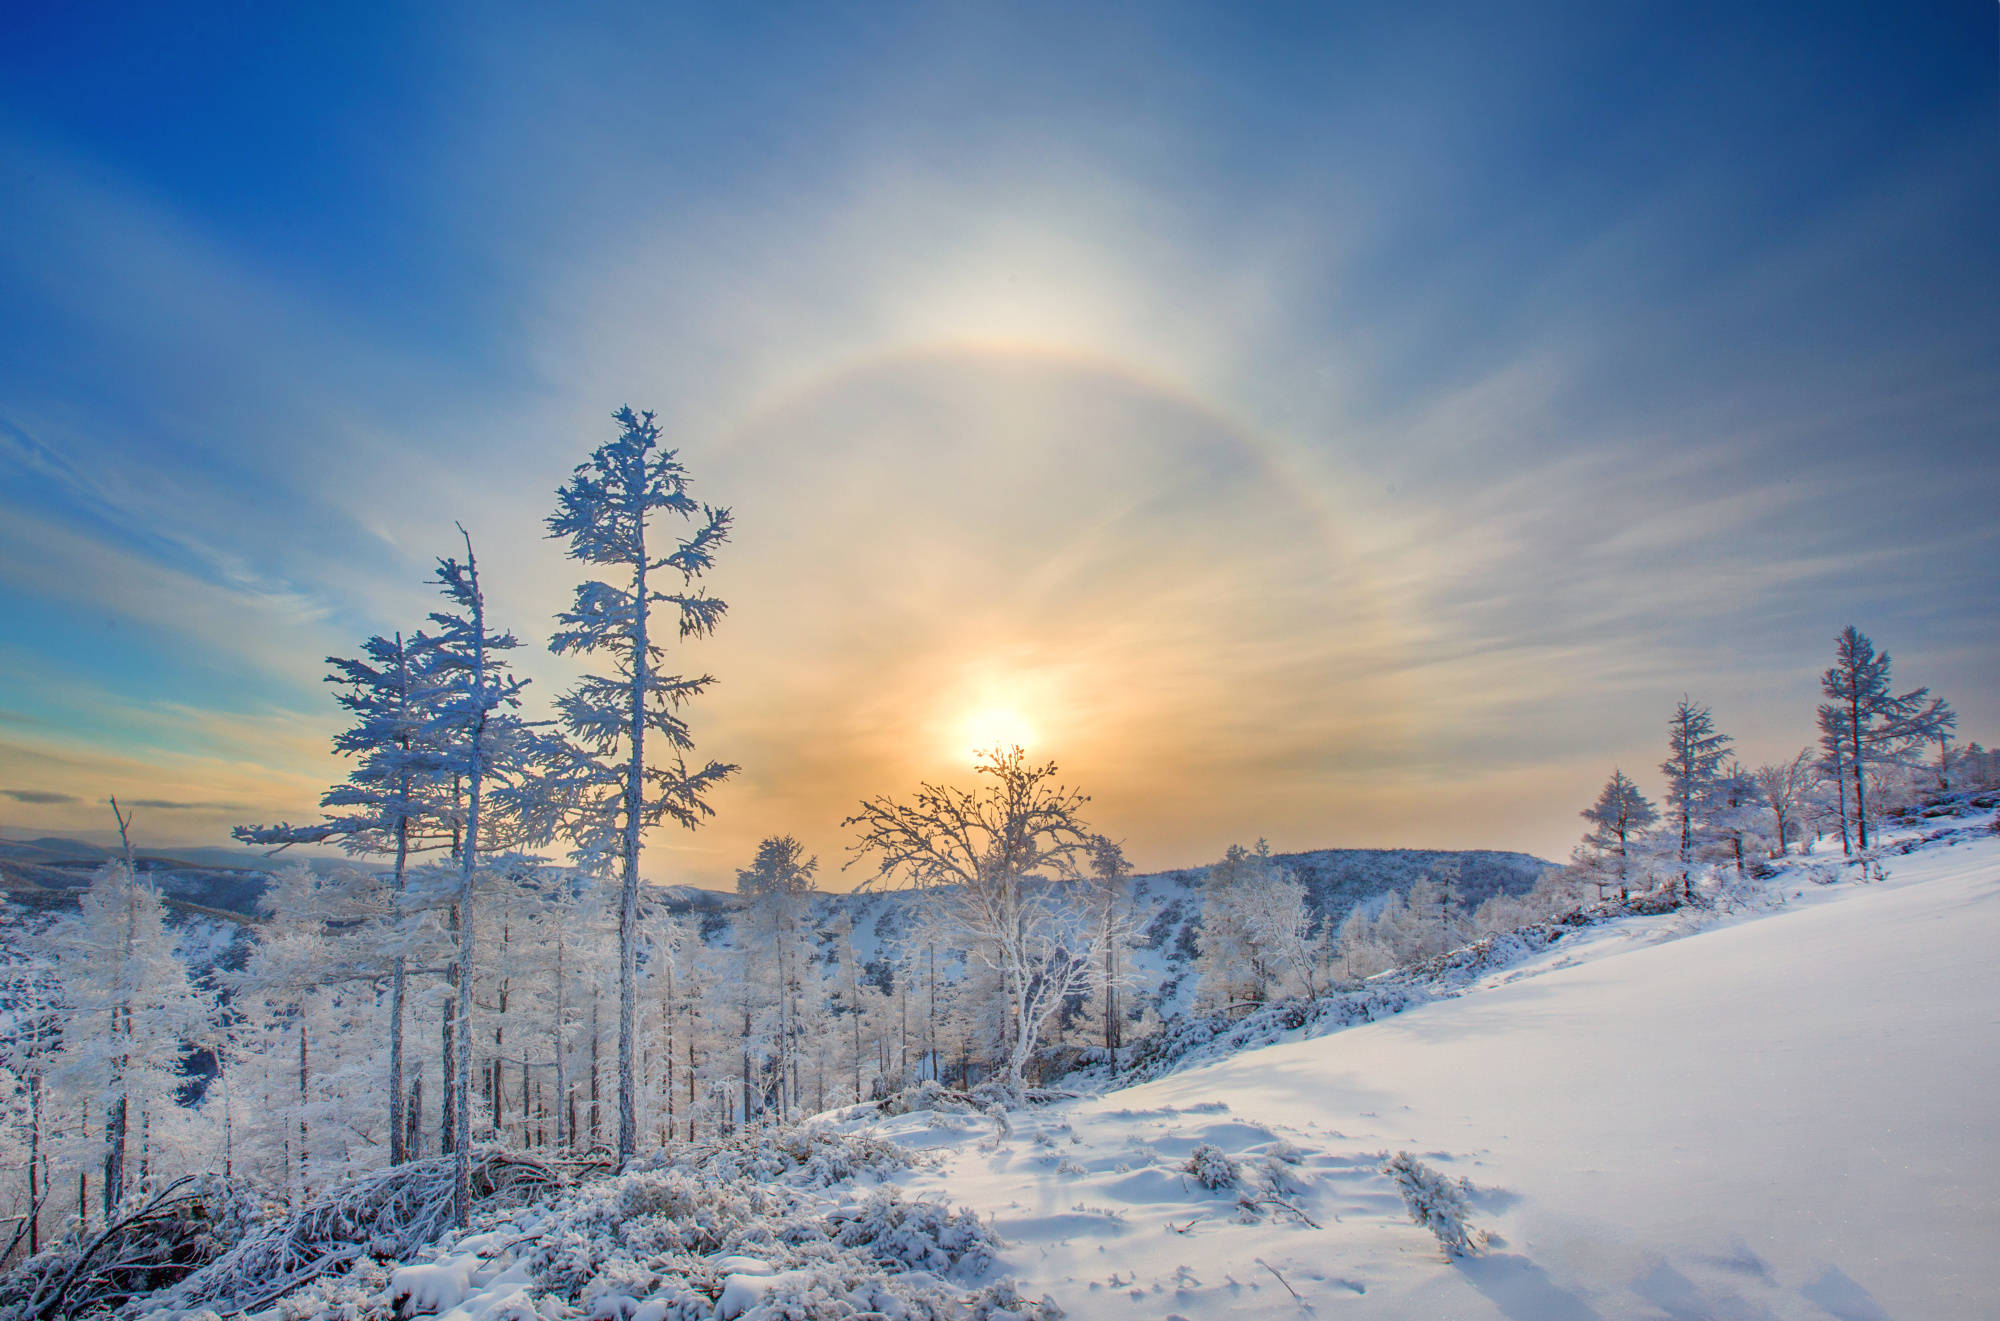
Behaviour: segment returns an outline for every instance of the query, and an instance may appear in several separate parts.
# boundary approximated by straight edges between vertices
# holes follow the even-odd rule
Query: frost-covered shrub
[[[388,1282],[388,1272],[380,1262],[364,1256],[344,1274],[324,1277],[278,1301],[274,1309],[276,1321],[385,1321],[395,1313],[387,1306],[383,1292]]]
[[[1024,1107],[1028,1102],[1026,1094],[1010,1087],[1004,1080],[992,1079],[976,1084],[969,1093],[970,1097],[988,1112],[995,1106],[1005,1109],[1016,1109]]]
[[[904,1200],[895,1189],[878,1189],[859,1205],[836,1209],[826,1220],[834,1241],[844,1247],[861,1247],[877,1260],[940,1275],[962,1267],[967,1274],[978,1275],[991,1265],[999,1245],[991,1230],[973,1213],[930,1202]]]
[[[1288,1141],[1282,1139],[1271,1145],[1267,1153],[1271,1159],[1291,1165],[1297,1165],[1303,1162],[1307,1154],[1303,1149]]]
[[[878,1107],[883,1114],[892,1116],[920,1112],[953,1113],[980,1113],[984,1107],[968,1093],[949,1089],[933,1079],[926,1079],[879,1102]]]
[[[1265,1155],[1261,1162],[1260,1171],[1264,1185],[1270,1193],[1281,1196],[1291,1196],[1303,1191],[1303,1185],[1296,1175],[1295,1167],[1296,1161],[1287,1162],[1274,1153]]]
[[[1465,1185],[1425,1165],[1407,1152],[1401,1152],[1384,1164],[1382,1170],[1396,1185],[1414,1222],[1432,1231],[1448,1258],[1476,1253],[1485,1237],[1469,1225]]]
[[[1240,1179],[1240,1171],[1236,1163],[1213,1144],[1203,1143],[1197,1145],[1182,1168],[1207,1190],[1218,1191],[1235,1187]]]
[[[824,1188],[860,1177],[884,1178],[911,1167],[910,1153],[893,1143],[870,1133],[845,1133],[809,1126],[778,1130],[753,1130],[697,1144],[672,1144],[635,1166],[645,1170],[677,1170],[705,1182],[746,1180],[807,1188]]]
[[[1060,1321],[1066,1313],[1046,1295],[1036,1302],[1022,1298],[1012,1280],[1004,1280],[989,1285],[972,1298],[966,1321]]]

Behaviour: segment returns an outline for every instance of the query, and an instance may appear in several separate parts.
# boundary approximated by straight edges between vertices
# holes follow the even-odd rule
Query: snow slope
[[[875,1131],[938,1154],[939,1165],[906,1177],[908,1189],[989,1211],[1009,1246],[1000,1265],[1030,1296],[1047,1292],[1075,1318],[1208,1318],[1253,1315],[1588,1321],[1592,1318],[1967,1318],[2000,1316],[2000,1126],[1993,1119],[2000,1069],[2000,837],[1965,831],[1966,840],[1888,859],[1888,880],[1814,885],[1796,868],[1772,884],[1778,905],[1689,933],[1685,917],[1625,919],[1449,999],[1318,1039],[1273,1045],[1129,1089],[1018,1115],[1003,1139],[985,1117],[909,1115],[874,1123]],[[1484,1254],[1449,1264],[1377,1169],[1399,1149],[1472,1184],[1473,1222],[1493,1235]],[[1200,1142],[1236,1157],[1253,1187],[1295,1178],[1294,1202],[1320,1229],[1268,1207],[1243,1224],[1234,1193],[1206,1191],[1178,1169]],[[1297,1167],[1262,1159],[1284,1142],[1299,1149]]]

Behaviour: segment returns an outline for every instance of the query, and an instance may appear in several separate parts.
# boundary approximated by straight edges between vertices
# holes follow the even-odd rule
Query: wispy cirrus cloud
[[[81,802],[76,796],[64,793],[40,790],[0,788],[0,794],[22,803],[33,805],[63,805]]]

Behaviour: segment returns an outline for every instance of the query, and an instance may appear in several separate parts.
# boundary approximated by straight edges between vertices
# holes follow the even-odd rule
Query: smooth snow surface
[[[1468,993],[1322,1038],[1270,1046],[1141,1086],[1014,1116],[1011,1137],[980,1116],[912,1114],[878,1122],[877,1131],[942,1158],[904,1182],[990,1214],[1010,1245],[1000,1265],[1030,1297],[1047,1292],[1075,1318],[1290,1316],[1588,1321],[1592,1318],[1926,1320],[2000,1317],[2000,838],[1987,835],[1887,860],[1887,881],[1819,886],[1788,870],[1770,892],[1784,904],[1688,934],[1685,917],[1629,919],[1488,979]],[[1405,1149],[1442,1173],[1471,1180],[1471,1223],[1493,1235],[1482,1254],[1448,1263],[1434,1237],[1411,1222],[1381,1162]],[[1271,1203],[1246,1212],[1231,1191],[1208,1191],[1182,1169],[1204,1142],[1238,1162],[1247,1188],[1284,1194],[1318,1229]]]

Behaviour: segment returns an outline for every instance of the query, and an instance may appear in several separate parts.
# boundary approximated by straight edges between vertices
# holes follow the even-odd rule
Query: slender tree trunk
[[[459,937],[457,953],[458,991],[455,1002],[454,1048],[456,1053],[455,1137],[453,1199],[453,1223],[463,1228],[469,1221],[471,1195],[470,1080],[470,1006],[473,988],[474,918],[472,903],[483,789],[485,716],[483,709],[475,719],[468,761],[466,830],[461,850],[461,873],[459,889]],[[487,684],[483,604],[468,536],[468,575],[472,585],[471,620],[474,643],[473,681],[479,702],[484,704]]]
[[[574,1145],[573,1127],[567,1127],[564,1122],[564,1108],[568,1094],[567,1073],[563,1032],[565,1013],[565,935],[559,930],[557,937],[554,997],[555,1007],[553,1028],[554,1048],[554,1086],[557,1103],[558,1146],[566,1149]],[[570,1112],[573,1124],[573,1107]]]
[[[302,1000],[299,1006],[300,1023],[298,1059],[299,1151],[299,1185],[302,1196],[309,1187],[309,1126],[306,1116],[309,1088],[308,1029],[304,1020],[305,1007]]]
[[[421,1128],[423,1105],[423,1072],[420,1067],[413,1078],[406,1116],[406,1130],[404,1146],[406,1159],[421,1159]]]
[[[673,1018],[674,968],[673,959],[667,958],[664,969],[664,990],[661,1005],[662,1027],[664,1039],[663,1056],[664,1140],[671,1140],[675,1126],[675,1043]]]
[[[407,959],[400,946],[401,896],[404,888],[408,854],[408,817],[398,817],[397,846],[393,885],[395,912],[392,922],[392,936],[398,943],[391,974],[388,1077],[390,1145],[389,1162],[394,1166],[410,1160],[406,1134],[404,1088],[405,1054],[405,1021],[407,990]],[[403,792],[407,802],[408,779],[405,775]],[[402,640],[398,633],[399,652]]]
[[[402,806],[396,819],[396,848],[392,888],[391,938],[397,942],[391,977],[388,1078],[390,1164],[397,1165],[411,1159],[406,1134],[404,1080],[405,1060],[405,1010],[407,991],[407,959],[401,947],[402,907],[409,850],[409,807],[413,780],[406,763],[412,740],[406,732],[397,739],[406,759],[398,778],[398,803]],[[399,713],[407,722],[411,697],[407,652],[400,630],[395,635],[398,676]]]
[[[28,1255],[33,1256],[40,1251],[39,1226],[41,1194],[40,1183],[42,1111],[41,1102],[42,1092],[39,1068],[29,1074],[28,1087],[30,1119],[29,1128],[28,1179]]]
[[[1857,682],[1857,695],[1850,699],[1850,743],[1857,835],[1860,849],[1865,852],[1869,846],[1868,824],[1866,818],[1864,779],[1864,759],[1862,753],[1862,736]]]
[[[590,1015],[590,1058],[588,1076],[588,1104],[591,1145],[594,1150],[602,1146],[600,1073],[600,998],[593,988]]]
[[[649,610],[645,540],[644,466],[642,457],[626,486],[632,493],[635,547],[630,663],[629,731],[630,753],[625,778],[625,833],[619,928],[620,959],[618,1159],[621,1164],[635,1154],[637,1133],[635,1055],[640,836],[644,804],[644,748],[646,691],[651,670],[647,632]]]
[[[441,1017],[441,1036],[440,1151],[448,1155],[456,1151],[456,1068],[455,1029],[459,980],[455,954],[447,972],[448,998]],[[458,926],[457,904],[451,907],[449,926],[455,944]]]
[[[748,981],[746,977],[745,986],[745,997],[742,1008],[741,1082],[740,1088],[742,1121],[747,1127],[751,1116],[751,1054],[750,1049],[751,1027],[751,1014],[748,998]]]

